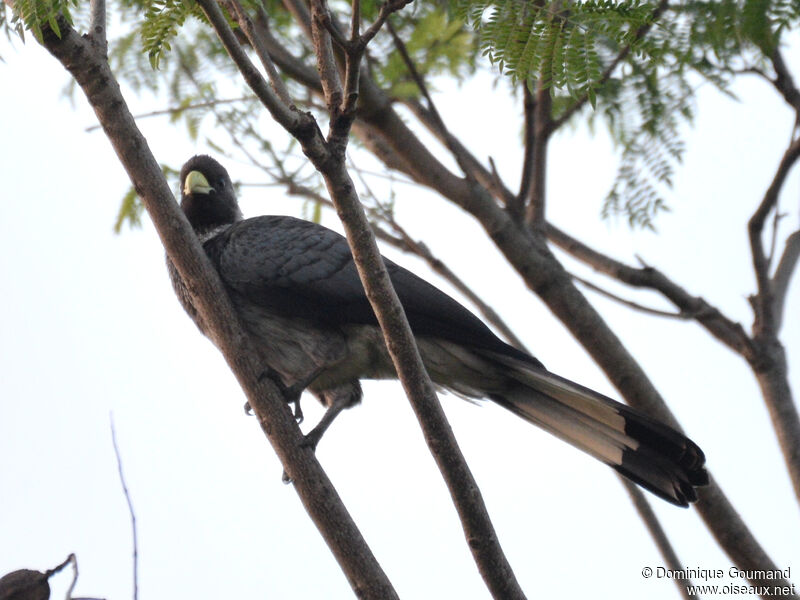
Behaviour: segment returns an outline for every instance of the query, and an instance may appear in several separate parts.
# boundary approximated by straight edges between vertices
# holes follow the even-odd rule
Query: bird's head
[[[183,165],[180,175],[182,200],[181,207],[196,232],[201,233],[223,225],[231,224],[243,218],[237,202],[232,182],[226,170],[214,159],[206,155],[196,155]]]

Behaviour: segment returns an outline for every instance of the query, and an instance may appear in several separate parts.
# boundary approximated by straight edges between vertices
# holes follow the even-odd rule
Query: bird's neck
[[[216,201],[210,201],[206,198],[185,197],[182,203],[182,208],[194,230],[199,237],[207,237],[208,232],[229,226],[242,219],[242,215],[237,205],[230,205]]]

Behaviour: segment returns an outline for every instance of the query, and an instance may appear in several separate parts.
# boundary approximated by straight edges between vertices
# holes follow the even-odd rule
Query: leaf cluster
[[[24,30],[31,31],[36,39],[40,41],[43,39],[43,29],[50,29],[59,38],[61,34],[59,23],[59,17],[71,26],[73,22],[72,11],[78,4],[77,0],[15,0],[13,7],[12,25],[17,34],[24,39]],[[5,8],[2,12],[4,25],[6,23]]]
[[[652,24],[654,16],[652,5],[642,0],[589,0],[578,3],[564,4],[559,2],[539,3],[522,0],[456,0],[454,12],[479,32],[482,51],[500,70],[516,81],[542,80],[548,87],[566,91],[576,99],[588,93],[593,104],[603,65],[598,46],[611,39],[618,45],[638,46],[641,42],[635,34],[639,29]]]
[[[158,69],[161,56],[171,50],[170,40],[174,38],[187,19],[192,16],[204,21],[202,10],[191,0],[151,0],[144,5],[145,12],[140,31],[142,46],[142,51],[146,53],[153,69]]]
[[[516,82],[541,83],[550,88],[553,99],[553,119],[586,102],[595,109],[589,122],[604,119],[621,153],[620,169],[600,211],[604,217],[623,214],[632,226],[652,228],[655,216],[667,207],[664,197],[683,154],[682,129],[693,119],[696,90],[707,82],[727,92],[734,73],[749,69],[768,70],[770,56],[779,45],[783,33],[800,23],[800,3],[795,0],[690,0],[672,3],[661,0],[587,0],[582,2],[507,0],[455,0],[453,11],[479,34],[481,50],[500,71]]]

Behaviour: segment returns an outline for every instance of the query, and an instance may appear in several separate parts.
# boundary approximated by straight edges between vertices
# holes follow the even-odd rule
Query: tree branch
[[[777,77],[772,82],[775,87],[781,94],[789,105],[792,107],[800,120],[800,91],[796,86],[791,73],[786,65],[782,53],[777,45],[770,58]]]
[[[640,488],[624,477],[619,476],[634,505],[640,517],[644,522],[660,553],[667,568],[673,571],[680,572],[685,570],[684,563],[681,562],[676,553],[655,513]],[[681,596],[689,600],[699,596],[689,594],[687,588],[692,585],[692,580],[675,577],[674,581]]]
[[[686,314],[682,312],[677,313],[656,309],[628,300],[610,292],[585,279],[581,278],[574,274],[570,274],[572,278],[588,288],[603,296],[634,310],[654,316],[684,320],[692,319],[692,315]]]
[[[431,188],[476,218],[490,237],[531,289],[539,295],[589,352],[629,402],[646,410],[652,408],[652,413],[669,423],[677,423],[641,369],[627,352],[617,352],[620,343],[598,315],[590,310],[571,313],[568,301],[559,302],[560,291],[575,292],[565,272],[563,281],[553,278],[554,270],[549,260],[544,264],[538,257],[546,250],[525,231],[519,228],[487,191],[490,185],[495,185],[490,173],[485,174],[489,184],[485,188],[457,177],[443,165],[399,118],[382,92],[370,80],[362,81],[361,104],[359,114],[370,136],[386,149],[392,159],[405,166],[404,171],[418,182]],[[708,527],[723,548],[741,569],[766,570],[776,568],[718,486],[713,484],[700,492],[703,499],[697,507]],[[739,338],[748,339],[739,325],[735,324],[731,340],[737,343]],[[582,307],[586,300],[581,297],[578,303]],[[727,329],[724,319],[720,329]],[[424,109],[418,105],[420,114]]]
[[[391,22],[387,22],[387,29],[391,36],[396,49],[413,80],[427,104],[427,116],[432,129],[450,152],[465,175],[469,178],[474,176],[478,161],[470,154],[466,150],[450,132],[437,108],[422,76],[417,69],[404,43],[392,26]]]
[[[108,48],[107,35],[107,25],[106,0],[90,0],[90,34],[98,45],[98,48],[107,53]]]
[[[326,144],[313,117],[309,114],[302,113],[284,104],[251,61],[239,43],[217,3],[213,0],[197,0],[218,35],[223,45],[248,85],[277,122],[293,135],[305,143],[304,149],[317,159],[327,155]]]
[[[504,337],[513,345],[522,350],[527,351],[525,345],[513,332],[494,309],[486,303],[461,279],[442,261],[435,256],[424,242],[415,240],[407,232],[396,220],[393,214],[382,205],[371,191],[360,170],[356,169],[360,179],[370,195],[378,205],[377,218],[388,225],[398,236],[394,236],[373,225],[376,236],[404,252],[411,253],[425,260],[429,267],[449,282],[465,296],[470,301],[489,323],[493,324]]]
[[[198,1],[221,40],[239,69],[243,77],[255,94],[277,122],[289,131],[294,132],[304,131],[315,126],[309,116],[293,109],[283,101],[270,84],[268,84],[242,48],[230,27],[218,4],[210,0],[202,0]],[[314,151],[321,152],[318,146]]]
[[[110,425],[112,444],[115,456],[117,461],[118,473],[123,492],[128,508],[132,530],[133,558],[133,599],[138,600],[138,537],[135,512],[132,501],[124,476],[120,451],[117,442],[113,416],[114,415],[110,415]]]
[[[256,35],[260,37],[271,58],[280,69],[289,77],[303,85],[310,90],[321,95],[322,91],[320,79],[317,72],[292,54],[272,35],[269,23],[269,17],[263,6],[259,4],[255,21]]]
[[[525,598],[499,544],[478,488],[461,453],[436,397],[432,382],[427,375],[403,310],[394,290],[350,178],[345,167],[344,146],[351,121],[342,120],[342,131],[335,133],[343,142],[333,150],[313,137],[299,135],[284,125],[299,141],[305,153],[322,175],[344,227],[364,289],[378,320],[397,373],[420,423],[427,443],[442,473],[455,504],[476,563],[491,593],[497,598]],[[324,91],[333,121],[341,103],[341,90],[328,32],[324,25],[325,7],[320,0],[312,0],[311,32]],[[212,0],[198,0],[218,33],[224,45],[240,69],[250,62],[243,59],[235,36],[229,35],[227,24]],[[387,6],[404,6],[407,0],[401,0]],[[245,80],[259,84],[258,77]]]
[[[139,120],[158,116],[169,115],[175,115],[190,110],[194,110],[212,108],[219,105],[235,103],[254,99],[256,96],[241,96],[243,97],[215,100],[195,103],[182,106],[171,107],[164,109],[156,110],[133,115],[134,120]],[[85,128],[86,133],[94,132],[102,127],[98,124],[94,124]]]
[[[772,286],[775,309],[776,331],[780,330],[782,323],[786,296],[791,278],[795,272],[800,256],[800,230],[796,230],[786,239],[784,250],[773,275],[772,280]]]
[[[523,166],[519,191],[515,198],[513,203],[508,204],[508,209],[517,219],[521,219],[526,200],[530,196],[532,187],[534,146],[536,133],[535,127],[536,101],[527,81],[522,83],[523,96],[523,104],[524,122],[523,129],[524,149]]]
[[[324,96],[332,122],[341,109],[343,94],[342,85],[331,43],[330,26],[330,17],[326,3],[322,0],[310,0],[311,12],[311,37],[317,59],[317,69],[319,73]]]
[[[781,190],[790,171],[800,157],[800,138],[796,138],[785,151],[772,181],[764,195],[761,202],[748,223],[748,231],[750,242],[753,266],[757,285],[757,292],[752,301],[755,317],[754,328],[757,334],[762,331],[773,336],[776,332],[776,319],[773,293],[769,271],[770,267],[764,248],[762,237],[763,231],[767,217],[776,208]]]
[[[255,51],[260,61],[266,72],[273,90],[284,106],[292,108],[293,103],[287,88],[283,80],[280,76],[270,56],[263,39],[258,33],[254,24],[238,0],[226,0],[226,4],[230,7],[228,12],[233,16]]]
[[[547,157],[550,136],[553,130],[552,123],[552,101],[551,90],[547,82],[540,76],[537,85],[536,96],[533,108],[533,136],[531,142],[530,184],[528,186],[528,195],[523,199],[527,206],[526,211],[526,222],[529,227],[542,231],[546,228],[545,217],[546,189]]]
[[[781,286],[788,286],[788,279],[797,261],[791,257],[796,241],[787,240],[789,256],[784,255],[776,273],[781,279],[777,280],[770,276],[770,262],[765,253],[762,236],[767,217],[771,211],[776,210],[780,194],[789,173],[800,158],[800,138],[796,138],[787,149],[761,202],[748,223],[748,229],[753,265],[758,291],[750,298],[754,313],[753,336],[759,351],[751,364],[761,388],[796,495],[800,501],[800,418],[788,381],[788,369],[785,350],[778,337],[778,332],[782,318],[778,311],[783,309],[786,287],[782,287],[780,300],[776,297],[774,282],[779,281]]]
[[[78,34],[62,19],[59,23],[62,34],[60,38],[47,29],[43,44],[70,72],[83,90],[150,215],[169,256],[193,295],[195,303],[209,329],[210,337],[220,349],[243,388],[262,428],[292,479],[298,495],[342,567],[358,597],[379,599],[396,597],[394,590],[369,549],[314,455],[303,443],[302,435],[281,394],[269,379],[259,377],[261,371],[250,338],[242,328],[218,275],[209,262],[185,217],[179,209],[155,159],[129,111],[103,53]]]
[[[726,317],[716,308],[700,297],[693,296],[658,270],[652,267],[634,268],[600,253],[565,233],[550,223],[547,230],[548,238],[557,246],[569,254],[600,272],[633,287],[648,288],[659,292],[668,299],[685,315],[697,321],[718,340],[747,359],[755,355],[755,348],[742,326]]]

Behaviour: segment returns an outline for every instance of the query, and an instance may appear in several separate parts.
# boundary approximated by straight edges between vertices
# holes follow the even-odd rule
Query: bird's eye
[[[222,190],[225,189],[226,185],[225,181],[224,179],[220,179],[218,185],[218,189]]]

